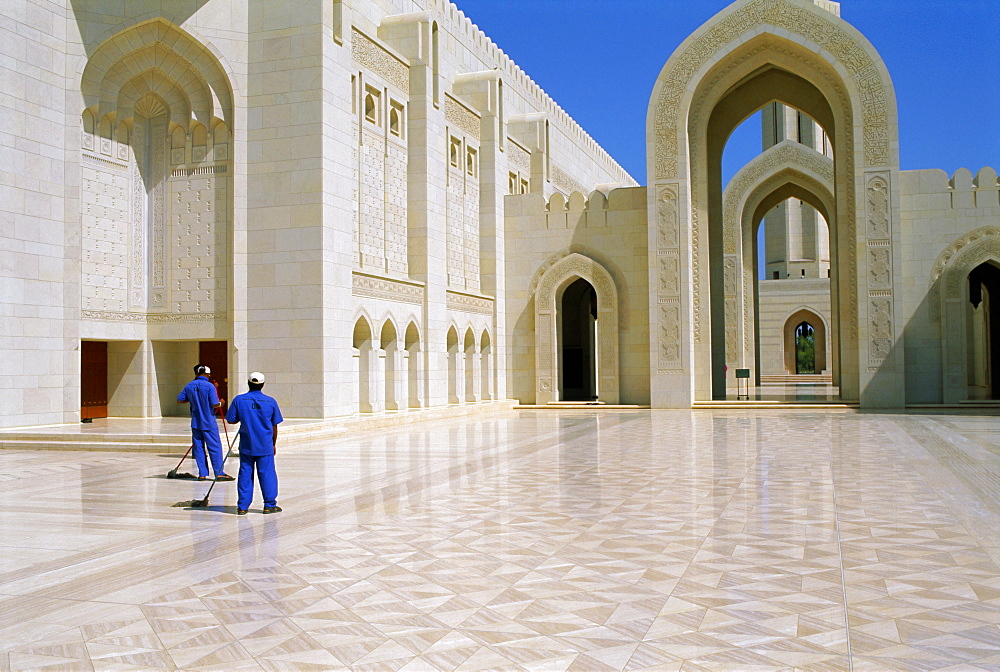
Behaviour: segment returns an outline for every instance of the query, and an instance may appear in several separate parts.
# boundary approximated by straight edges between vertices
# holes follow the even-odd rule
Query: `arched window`
[[[366,94],[364,101],[364,107],[365,119],[373,124],[377,124],[377,107],[375,97],[371,92]]]

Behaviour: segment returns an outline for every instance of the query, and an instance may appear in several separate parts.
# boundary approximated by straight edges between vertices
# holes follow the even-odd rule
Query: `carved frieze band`
[[[141,313],[106,311],[98,311],[82,310],[80,319],[151,324],[184,323],[201,323],[227,320],[227,315],[223,313]]]
[[[657,315],[658,325],[657,330],[658,344],[657,369],[662,372],[675,371],[681,368],[681,301],[680,212],[678,184],[667,184],[659,186],[656,193],[656,271],[657,275],[656,290],[658,308]]]
[[[526,172],[530,172],[530,152],[519,145],[512,139],[508,137],[507,151],[509,163]]]
[[[494,301],[492,298],[474,296],[455,292],[449,290],[447,293],[447,308],[450,310],[480,314],[489,315],[493,315]]]
[[[587,193],[587,188],[581,183],[574,179],[568,174],[557,166],[552,166],[551,172],[552,182],[556,187],[567,194],[570,194],[574,192]]]
[[[860,91],[865,164],[869,166],[885,166],[889,159],[889,127],[888,100],[879,68],[862,45],[836,23],[837,19],[810,8],[799,7],[781,0],[755,0],[737,9],[716,23],[677,57],[660,89],[656,107],[654,127],[656,131],[655,166],[655,179],[670,179],[678,176],[677,158],[681,153],[678,146],[678,121],[685,116],[679,113],[679,107],[691,79],[720,49],[761,24],[767,24],[800,35],[818,45],[844,65]]]
[[[473,138],[479,141],[481,134],[481,117],[451,96],[445,95],[445,117],[449,124],[451,124],[463,130]]]
[[[353,27],[352,34],[352,57],[358,63],[384,78],[387,82],[393,85],[405,94],[409,94],[409,70],[408,65],[362,33]]]
[[[422,305],[424,296],[424,286],[397,280],[354,272],[353,277],[352,292],[354,296],[374,298],[398,302]]]

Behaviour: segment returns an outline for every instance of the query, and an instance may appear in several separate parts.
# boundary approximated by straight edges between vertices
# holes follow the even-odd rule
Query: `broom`
[[[175,468],[169,471],[166,476],[169,479],[174,479],[178,478],[187,479],[193,479],[196,477],[192,474],[188,473],[177,474],[178,470],[183,462],[191,453],[194,447],[193,442],[185,454]],[[228,436],[227,441],[228,443]]]
[[[210,495],[215,485],[219,481],[213,480],[203,500],[194,500],[190,502],[190,507],[197,508],[207,507],[208,505]],[[239,436],[238,433],[232,443],[229,442],[229,438],[227,424],[223,416],[223,424],[227,439],[227,443],[229,447],[226,456],[224,457],[223,464],[224,466],[233,451],[233,448]]]

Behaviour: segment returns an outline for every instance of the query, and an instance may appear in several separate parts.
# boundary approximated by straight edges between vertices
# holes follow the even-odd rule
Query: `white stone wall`
[[[75,243],[75,230],[66,224],[80,218],[74,190],[79,174],[65,148],[72,135],[79,144],[79,123],[70,126],[65,111],[67,64],[64,44],[69,37],[66,9],[64,2],[4,2],[0,32],[3,57],[0,62],[0,191],[0,357],[4,363],[0,370],[0,424],[7,426],[30,425],[71,420],[79,411],[79,378],[80,356],[74,310],[79,306],[79,262],[82,249]]]
[[[648,293],[646,212],[645,188],[622,188],[610,192],[606,198],[601,192],[593,192],[586,201],[581,193],[574,193],[568,202],[557,194],[546,203],[539,195],[511,196],[506,197],[507,256],[506,269],[508,284],[507,320],[508,384],[511,396],[525,403],[536,403],[534,292],[543,271],[571,251],[589,257],[605,268],[615,281],[618,297],[620,402],[630,404],[649,404],[649,355],[647,299]]]
[[[821,318],[825,331],[826,370],[815,373],[828,373],[831,367],[833,325],[831,319],[830,296],[830,283],[828,279],[803,278],[798,280],[794,279],[784,280],[763,280],[758,283],[760,358],[760,375],[786,375],[796,373],[786,369],[784,330],[786,323],[791,316],[802,309],[810,310]],[[727,383],[735,386],[735,374],[729,371]]]
[[[946,345],[945,336],[962,330],[958,320],[943,313],[941,293],[945,291],[945,279],[941,273],[949,268],[953,259],[979,245],[991,251],[995,262],[1000,262],[1000,190],[994,168],[983,168],[974,176],[968,169],[960,169],[950,178],[941,170],[902,171],[900,178],[903,279],[900,302],[907,316],[905,338],[907,403],[937,403],[957,400],[946,398],[945,391],[952,376],[951,387],[960,394],[966,386],[968,371],[954,369],[954,363],[945,361]],[[954,306],[963,315],[968,302],[967,279],[957,278],[964,292]]]

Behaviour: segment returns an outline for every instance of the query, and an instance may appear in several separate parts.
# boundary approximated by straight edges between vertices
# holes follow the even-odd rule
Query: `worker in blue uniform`
[[[282,510],[277,504],[277,477],[275,469],[275,460],[278,424],[284,421],[276,401],[261,391],[265,382],[265,375],[259,372],[252,372],[248,380],[249,392],[234,397],[225,419],[232,424],[239,423],[240,466],[237,485],[237,515],[245,515],[253,498],[253,476],[256,471],[264,506],[263,514],[277,513]]]
[[[190,407],[192,436],[194,447],[193,452],[199,472],[198,480],[205,480],[209,477],[208,461],[205,454],[206,449],[217,481],[233,481],[233,477],[224,473],[224,460],[218,426],[215,413],[222,406],[215,385],[209,380],[210,368],[204,365],[199,365],[195,368],[196,378],[186,385],[177,398],[177,403],[188,403]]]

